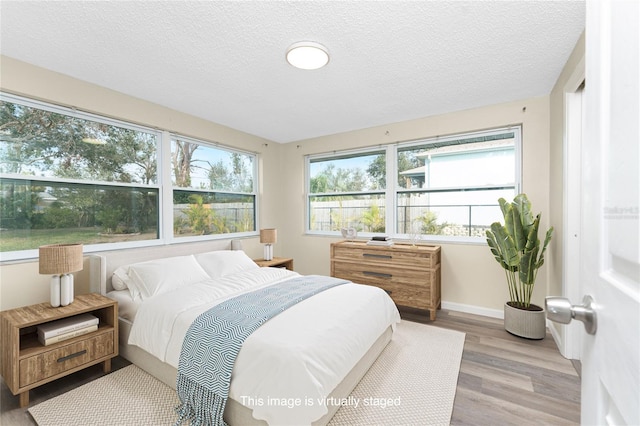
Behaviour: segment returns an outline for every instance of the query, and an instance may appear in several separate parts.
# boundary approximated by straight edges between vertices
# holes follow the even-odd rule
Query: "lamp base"
[[[74,299],[74,278],[72,274],[65,274],[60,277],[60,306],[66,306],[72,303]]]
[[[60,287],[60,275],[52,275],[50,283],[50,302],[51,306],[55,308],[60,306],[60,298],[61,294]]]
[[[273,248],[272,244],[265,244],[264,249],[264,260],[265,260],[269,261],[273,259]]]

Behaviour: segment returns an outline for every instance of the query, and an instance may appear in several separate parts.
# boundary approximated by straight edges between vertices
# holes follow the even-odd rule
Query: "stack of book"
[[[92,332],[98,329],[99,319],[93,315],[87,313],[54,321],[37,326],[38,341],[45,346],[72,338],[78,336]]]
[[[387,236],[373,236],[367,243],[367,245],[387,246],[391,246],[394,244],[391,238]]]

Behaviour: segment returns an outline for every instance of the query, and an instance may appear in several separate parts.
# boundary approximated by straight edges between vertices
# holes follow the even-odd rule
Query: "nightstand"
[[[257,259],[253,259],[256,264],[261,267],[282,267],[287,269],[293,271],[293,259],[291,258],[274,257],[272,260]]]
[[[14,395],[19,395],[21,408],[29,405],[29,390],[98,363],[103,363],[103,372],[108,373],[111,369],[111,359],[118,355],[118,327],[117,302],[99,294],[93,294],[78,295],[70,305],[54,308],[48,302],[4,311],[0,312],[0,329],[2,346],[0,357],[0,371],[8,387]],[[89,333],[45,346],[38,341],[36,326],[84,313],[89,313],[99,318],[98,330]]]

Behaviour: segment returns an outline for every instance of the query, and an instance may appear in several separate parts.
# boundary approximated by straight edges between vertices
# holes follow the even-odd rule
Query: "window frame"
[[[167,175],[165,181],[169,183],[163,187],[163,194],[166,201],[166,208],[171,211],[167,213],[171,220],[167,220],[164,225],[169,228],[167,232],[169,243],[182,243],[222,239],[227,239],[231,237],[238,238],[251,236],[255,236],[259,234],[259,200],[257,187],[258,168],[259,159],[257,153],[232,148],[215,143],[191,137],[176,133],[164,132],[163,139],[167,138],[168,151],[165,156],[166,168],[163,162],[163,172]],[[253,182],[252,189],[250,193],[186,187],[181,187],[173,185],[171,173],[171,143],[173,139],[178,139],[211,148],[238,154],[250,156],[253,158],[252,165]],[[173,194],[174,190],[212,194],[248,195],[254,197],[254,221],[255,229],[251,231],[193,236],[177,237],[173,231]]]
[[[158,201],[158,226],[156,230],[159,238],[148,240],[92,244],[84,244],[83,251],[87,253],[184,243],[220,239],[231,239],[258,235],[259,201],[258,193],[259,163],[259,153],[233,148],[220,143],[187,137],[164,130],[88,112],[71,107],[33,99],[0,91],[0,100],[71,117],[155,135],[157,143],[156,153],[157,169],[155,184],[116,182],[35,176],[12,173],[0,173],[0,179],[10,179],[28,182],[32,181],[117,187],[151,188],[157,191]],[[254,196],[254,231],[219,234],[176,238],[173,234],[173,187],[171,177],[171,140],[173,136],[192,140],[200,144],[223,150],[253,156],[253,191],[250,195]],[[34,249],[0,252],[0,262],[34,259],[38,257],[38,248]],[[182,188],[191,192],[191,188]]]
[[[305,156],[305,191],[306,195],[305,218],[305,234],[310,235],[329,236],[341,235],[339,231],[315,231],[310,229],[311,223],[311,197],[324,196],[347,196],[370,195],[377,195],[382,194],[385,201],[385,214],[387,213],[387,204],[389,200],[388,193],[388,171],[386,177],[387,183],[384,189],[371,190],[355,192],[356,191],[340,192],[318,193],[310,193],[311,176],[310,175],[312,162],[325,159],[339,159],[347,157],[354,157],[379,154],[384,154],[388,166],[389,147],[374,146],[376,147],[371,147],[338,151],[334,151],[330,153],[312,154]],[[364,232],[360,232],[359,235],[374,235],[374,233]],[[385,227],[388,226],[388,217],[385,216]]]
[[[310,229],[310,219],[312,214],[311,203],[311,197],[319,194],[310,194],[310,165],[312,160],[339,158],[352,153],[364,153],[384,150],[386,154],[385,225],[385,235],[402,240],[411,240],[411,235],[404,233],[400,233],[398,228],[398,195],[420,192],[436,192],[445,190],[447,188],[421,189],[400,187],[397,180],[398,153],[411,147],[440,144],[455,140],[466,139],[509,133],[514,133],[514,174],[515,182],[511,185],[502,184],[474,186],[455,186],[448,189],[471,190],[498,189],[512,186],[515,194],[521,192],[522,180],[522,124],[514,125],[469,132],[457,133],[445,136],[439,136],[423,138],[368,147],[356,150],[334,151],[326,153],[313,154],[305,156],[305,191],[306,195],[305,218],[305,234],[309,235],[338,237],[342,235],[337,231],[316,231]],[[485,240],[479,237],[463,236],[429,235],[421,234],[421,240],[427,242],[447,242],[477,244],[484,244]],[[364,237],[369,237],[377,233],[358,233]],[[335,195],[339,193],[331,193],[325,195]]]

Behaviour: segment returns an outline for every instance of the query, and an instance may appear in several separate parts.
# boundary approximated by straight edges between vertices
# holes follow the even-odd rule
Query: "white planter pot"
[[[532,304],[531,306],[540,310],[528,310],[520,309],[510,306],[507,301],[504,306],[504,324],[505,330],[514,335],[530,339],[543,339],[546,335],[546,313],[544,309]]]

